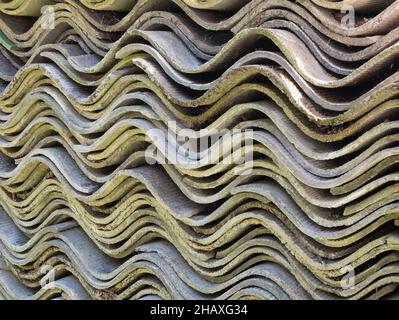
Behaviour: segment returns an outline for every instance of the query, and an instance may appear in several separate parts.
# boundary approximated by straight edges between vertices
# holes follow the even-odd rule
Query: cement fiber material
[[[0,2],[0,299],[220,299],[325,299],[393,299],[399,296],[399,116],[399,1],[346,0],[338,1],[316,0],[50,0],[30,1],[14,0]],[[192,147],[224,130],[234,131],[229,145],[214,142],[199,150]],[[342,23],[342,7],[352,7],[357,17],[352,28]],[[349,271],[353,285],[345,286]],[[223,162],[228,153],[235,161]],[[188,136],[194,145],[183,143]]]

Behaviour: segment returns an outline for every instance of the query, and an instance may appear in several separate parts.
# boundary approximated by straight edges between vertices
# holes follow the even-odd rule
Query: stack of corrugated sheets
[[[398,297],[399,265],[399,1],[389,0],[81,0],[50,1],[2,0],[0,10],[0,299],[393,299]],[[217,138],[221,132],[230,132],[231,144]],[[223,161],[228,153],[231,161]]]

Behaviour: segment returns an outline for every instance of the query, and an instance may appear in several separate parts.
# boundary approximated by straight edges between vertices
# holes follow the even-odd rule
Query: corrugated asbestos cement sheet
[[[314,0],[46,0],[34,1],[14,0],[0,2],[0,299],[390,299],[398,297],[399,271],[399,1],[346,0],[342,1]]]

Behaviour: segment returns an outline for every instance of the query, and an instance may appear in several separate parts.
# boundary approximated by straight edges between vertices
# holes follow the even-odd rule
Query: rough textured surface
[[[399,172],[399,110],[399,1],[346,0],[338,1],[316,0],[48,0],[32,1],[14,0],[0,3],[0,299],[397,299],[399,279]],[[230,146],[211,144],[200,150],[179,140],[189,129],[194,145],[225,129],[251,131],[250,138],[240,135],[233,136],[233,159],[252,153],[251,173],[244,174],[248,164],[221,162]],[[353,28],[342,23],[342,7],[355,9],[356,19]],[[166,142],[173,153],[161,154]]]

